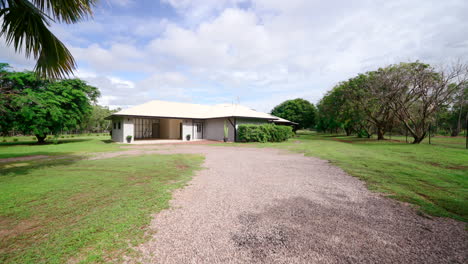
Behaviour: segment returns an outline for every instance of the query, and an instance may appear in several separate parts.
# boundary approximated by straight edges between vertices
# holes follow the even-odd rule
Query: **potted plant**
[[[129,135],[126,137],[128,143],[131,143],[132,137],[133,136]]]
[[[189,134],[186,135],[186,140],[189,141],[190,141],[191,135]]]
[[[226,121],[224,123],[224,136],[223,141],[226,142],[228,141],[229,133],[229,128]]]

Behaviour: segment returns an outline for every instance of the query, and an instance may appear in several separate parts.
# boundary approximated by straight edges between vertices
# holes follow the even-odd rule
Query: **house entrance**
[[[195,122],[194,125],[194,133],[193,138],[196,139],[203,139],[203,123],[201,122]]]

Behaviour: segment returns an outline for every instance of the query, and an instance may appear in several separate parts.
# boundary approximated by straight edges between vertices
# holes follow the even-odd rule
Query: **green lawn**
[[[418,205],[423,212],[436,216],[450,217],[462,221],[468,221],[468,150],[464,149],[464,142],[457,138],[434,138],[435,145],[423,144],[417,145],[388,141],[381,141],[342,136],[320,135],[312,133],[301,134],[285,143],[227,144],[237,146],[249,146],[282,148],[329,160],[352,175],[358,177],[366,182],[369,189],[376,191],[383,192],[396,199]]]
[[[118,144],[112,143],[109,136],[101,136],[99,137],[81,137],[75,138],[59,139],[58,144],[54,144],[51,142],[47,142],[43,145],[38,145],[31,141],[24,141],[14,142],[0,143],[0,158],[7,158],[34,155],[85,155],[88,153],[99,152],[114,151],[121,150]]]
[[[9,136],[7,137],[0,137],[0,145],[10,144],[25,143],[31,144],[32,143],[36,143],[37,141],[36,137],[34,136]],[[67,140],[81,138],[94,138],[92,139],[98,138],[107,139],[111,138],[109,133],[89,133],[87,134],[65,134],[61,135],[56,139],[63,140]],[[52,142],[54,138],[54,136],[53,135],[49,135],[46,140]]]
[[[183,187],[203,161],[203,157],[198,155],[148,155],[95,160],[83,160],[80,155],[87,155],[91,152],[116,150],[118,145],[104,142],[99,139],[88,140],[51,145],[33,146],[24,145],[14,146],[0,146],[0,157],[32,155],[40,153],[64,156],[60,159],[50,160],[41,160],[0,163],[0,263],[60,263],[73,262],[84,263],[119,262],[119,258],[124,254],[132,254],[129,245],[136,245],[147,239],[144,235],[151,220],[151,215],[167,207],[173,189]]]

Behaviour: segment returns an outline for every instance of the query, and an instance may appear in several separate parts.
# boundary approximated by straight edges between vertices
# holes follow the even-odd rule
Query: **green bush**
[[[14,138],[13,141],[14,142],[18,142],[18,138]]]
[[[237,134],[238,138],[241,142],[263,142],[261,143],[270,142],[280,142],[285,141],[293,136],[292,127],[286,126],[280,126],[272,124],[252,125],[245,124],[243,125],[239,125]]]

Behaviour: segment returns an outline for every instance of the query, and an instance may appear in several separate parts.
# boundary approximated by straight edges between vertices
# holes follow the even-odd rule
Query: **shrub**
[[[263,142],[261,143],[270,142],[280,142],[285,141],[293,136],[292,127],[286,126],[282,126],[271,124],[253,125],[249,125],[239,125],[237,134],[240,141],[245,142]]]
[[[14,142],[18,142],[18,138],[14,138],[13,141]]]
[[[7,142],[7,140],[5,139],[3,139],[2,142]]]

